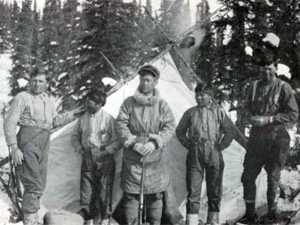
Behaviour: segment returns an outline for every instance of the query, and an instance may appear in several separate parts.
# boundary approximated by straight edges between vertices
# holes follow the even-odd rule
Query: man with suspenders
[[[298,116],[298,108],[292,88],[289,84],[277,78],[276,70],[277,64],[273,56],[266,55],[263,60],[261,69],[262,79],[255,81],[250,89],[248,97],[246,101],[246,106],[245,111],[247,120],[253,125],[251,130],[244,162],[244,171],[242,177],[242,181],[244,189],[244,198],[246,206],[246,213],[238,222],[244,224],[253,224],[257,219],[257,215],[255,211],[255,206],[256,188],[255,181],[261,170],[263,166],[267,172],[268,184],[267,193],[268,211],[264,218],[265,222],[271,223],[277,219],[275,213],[277,204],[275,199],[280,176],[280,172],[283,167],[289,148],[290,138],[286,128],[296,123]]]

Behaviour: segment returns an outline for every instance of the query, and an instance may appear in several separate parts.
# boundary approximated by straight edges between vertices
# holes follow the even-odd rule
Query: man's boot
[[[257,219],[257,215],[255,211],[255,202],[250,202],[252,203],[246,203],[246,212],[244,216],[237,221],[238,223],[243,224],[251,224],[255,223],[255,222]]]
[[[187,214],[186,219],[186,225],[198,225],[199,221],[198,214]]]
[[[209,211],[207,216],[207,220],[206,224],[209,225],[218,225],[219,223],[219,212],[211,212]]]
[[[36,213],[24,213],[24,216],[23,221],[24,225],[37,225],[36,217]]]

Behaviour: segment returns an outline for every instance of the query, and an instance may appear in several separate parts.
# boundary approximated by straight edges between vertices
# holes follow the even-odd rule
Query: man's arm
[[[74,150],[78,153],[81,153],[83,151],[83,147],[81,143],[82,137],[81,122],[81,118],[79,118],[74,128],[73,132],[71,136],[71,145],[76,149]]]
[[[290,85],[286,83],[283,85],[282,92],[282,99],[280,99],[280,104],[282,104],[282,107],[280,106],[281,109],[283,109],[281,112],[274,116],[273,121],[275,122],[277,121],[281,123],[292,122],[296,122],[298,118],[299,113],[298,110],[298,106],[292,89]]]
[[[112,155],[116,153],[116,152],[122,148],[123,144],[117,133],[116,128],[116,123],[115,119],[111,116],[110,116],[107,123],[108,132],[109,132],[111,139],[110,138],[110,143],[109,145],[105,147],[105,149],[107,153]]]
[[[187,138],[187,133],[189,128],[190,120],[189,111],[186,111],[183,115],[176,129],[176,134],[179,141],[186,149],[189,149],[191,145],[191,141]]]
[[[220,120],[220,127],[223,132],[223,136],[221,140],[217,145],[216,143],[216,148],[219,150],[223,150],[227,148],[231,143],[235,136],[236,132],[235,128],[233,123],[226,113],[224,109],[220,108],[219,110]]]
[[[118,135],[124,143],[126,146],[124,147],[128,147],[133,145],[134,143],[135,145],[136,136],[132,134],[129,128],[130,112],[130,104],[129,99],[126,99],[122,105],[119,112],[118,116],[116,120],[116,124],[117,130],[116,130]]]
[[[7,113],[7,115],[5,119],[4,120],[4,132],[6,141],[8,146],[10,146],[16,144],[17,144],[16,131],[17,126],[21,116],[23,113],[25,109],[25,101],[23,95],[19,94],[14,98],[10,107]]]
[[[81,106],[74,109],[64,113],[57,114],[55,108],[53,112],[54,114],[53,122],[53,126],[54,128],[60,126],[64,125],[70,122],[75,119],[78,115],[82,114],[85,110],[85,107],[83,106]]]
[[[249,88],[249,90],[245,100],[243,104],[241,113],[242,115],[243,123],[251,123],[251,119],[253,115],[252,110],[252,105],[253,89],[253,83]]]
[[[175,130],[175,119],[171,109],[166,102],[163,102],[162,105],[162,111],[161,109],[162,114],[161,117],[163,121],[162,126],[159,131],[158,134],[150,134],[149,136],[156,144],[158,148],[162,148],[171,138]]]
[[[16,135],[16,129],[19,121],[25,109],[25,102],[24,97],[22,94],[18,94],[13,100],[6,117],[4,121],[4,131],[5,137],[7,144],[11,149],[11,154],[13,161],[17,164],[22,164],[23,156],[22,152],[21,151],[18,146]]]

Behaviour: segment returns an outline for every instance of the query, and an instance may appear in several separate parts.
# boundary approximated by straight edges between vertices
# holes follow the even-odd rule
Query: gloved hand
[[[143,144],[142,148],[141,152],[142,150],[142,155],[145,156],[152,153],[156,148],[153,142],[149,141],[151,142],[147,142],[144,146]]]
[[[143,144],[139,143],[135,143],[133,147],[133,150],[137,152],[142,155],[143,155],[142,148],[143,148]]]
[[[18,165],[18,164],[21,165],[22,163],[23,158],[24,160],[22,151],[18,148],[17,144],[15,144],[11,146],[11,156],[14,163]]]
[[[264,126],[273,122],[273,117],[271,116],[253,116],[250,119],[250,123],[251,121],[252,125],[257,126]]]

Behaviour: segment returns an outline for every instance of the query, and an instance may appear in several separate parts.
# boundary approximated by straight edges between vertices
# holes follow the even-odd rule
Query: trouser
[[[223,159],[222,152],[214,148],[213,142],[208,142],[205,144],[201,143],[189,150],[187,155],[186,166],[187,167],[186,174],[186,183],[188,192],[187,201],[187,214],[198,214],[200,207],[200,200],[202,183],[204,175],[204,171],[206,171],[206,183],[207,187],[208,207],[209,212],[220,212],[220,205],[222,194],[222,181],[223,177],[224,163]]]
[[[280,176],[280,172],[284,165],[287,155],[289,148],[290,137],[284,126],[269,126],[267,127],[253,127],[251,131],[244,162],[244,171],[242,177],[242,181],[244,189],[244,198],[247,205],[255,205],[256,188],[255,181],[261,170],[264,165],[267,173],[268,183],[267,195],[268,207],[269,212],[276,211],[276,204],[275,199],[278,188]]]
[[[145,194],[144,197],[144,207],[146,210],[146,216],[147,220],[150,224],[151,225],[159,225],[161,222],[162,213],[163,201],[162,203],[163,194],[161,191],[160,193],[152,194]],[[126,224],[130,225],[134,225],[138,224],[139,204],[139,194],[132,194],[124,192],[124,200],[125,216]]]
[[[80,199],[80,203],[85,215],[85,220],[93,219],[100,213],[102,219],[107,219],[111,215],[112,203],[112,194],[113,186],[115,171],[115,161],[112,155],[109,155],[99,161],[96,160],[97,156],[91,153],[91,150],[86,150],[83,156],[82,164],[81,169],[81,178]]]
[[[44,191],[46,185],[47,173],[47,167],[49,147],[50,136],[50,132],[47,130],[35,127],[21,127],[21,128],[17,136],[18,142],[19,147],[23,153],[23,160],[22,164],[17,166],[17,172],[19,173],[20,179],[24,187],[22,209],[24,214],[36,213],[40,207],[40,199]]]

